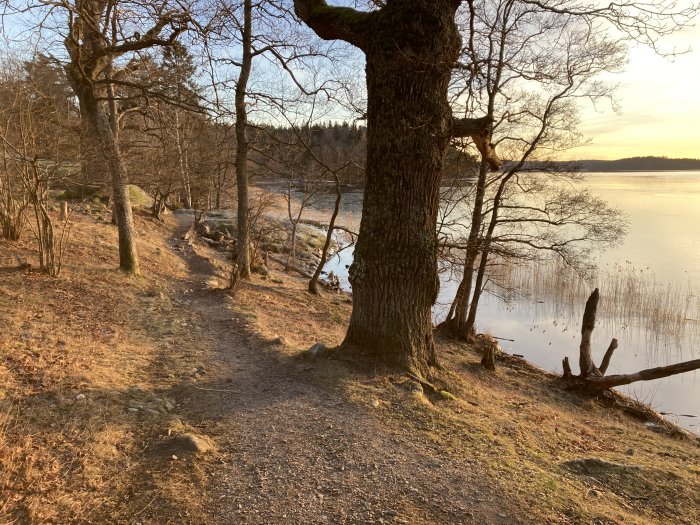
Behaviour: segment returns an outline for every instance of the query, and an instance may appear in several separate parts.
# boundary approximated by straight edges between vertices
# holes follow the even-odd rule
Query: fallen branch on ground
[[[274,256],[268,253],[267,256],[268,259],[294,271],[299,274],[308,279],[312,278],[312,274],[304,269],[294,265],[288,263],[284,260],[280,258]],[[328,288],[333,288],[330,284],[323,280],[319,280],[319,283]]]
[[[590,342],[595,323],[599,298],[599,290],[596,288],[587,301],[584,312],[581,332],[582,334],[579,354],[580,376],[574,376],[567,356],[563,361],[563,378],[587,390],[594,391],[604,390],[619,386],[626,385],[634,382],[652,380],[700,369],[700,359],[682,362],[666,366],[642,370],[634,373],[605,376],[614,352],[618,345],[617,339],[613,338],[601,362],[600,367],[596,367],[593,361]]]

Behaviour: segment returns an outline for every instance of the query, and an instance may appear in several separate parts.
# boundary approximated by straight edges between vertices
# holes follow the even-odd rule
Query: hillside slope
[[[232,297],[224,289],[227,263],[221,254],[183,236],[190,226],[184,217],[163,223],[136,217],[144,278],[128,278],[116,272],[116,235],[105,209],[76,215],[65,275],[58,279],[10,268],[17,257],[32,260],[32,242],[0,243],[0,309],[3,327],[0,342],[0,523],[226,524],[231,523],[407,523],[414,524],[521,523],[697,523],[700,518],[700,454],[697,441],[678,434],[653,432],[633,405],[634,418],[618,407],[623,400],[582,398],[564,390],[559,380],[517,359],[502,356],[495,375],[480,368],[478,352],[453,342],[439,341],[444,370],[432,381],[451,395],[431,394],[401,374],[387,372],[374,364],[347,362],[340,351],[315,360],[301,354],[318,340],[331,347],[341,342],[350,306],[347,296],[327,293],[318,298],[305,293],[305,281],[272,268],[269,277],[256,276]]]

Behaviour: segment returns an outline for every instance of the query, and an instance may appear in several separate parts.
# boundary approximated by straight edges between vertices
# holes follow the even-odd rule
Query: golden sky
[[[586,108],[582,117],[581,130],[591,141],[589,145],[574,150],[563,156],[578,159],[612,159],[647,155],[700,158],[700,26],[684,28],[678,33],[659,42],[662,49],[682,49],[693,48],[690,52],[672,59],[661,57],[648,48],[639,46],[630,50],[629,61],[624,72],[610,77],[619,84],[617,96],[621,112],[617,114],[607,105],[601,105],[598,109]]]

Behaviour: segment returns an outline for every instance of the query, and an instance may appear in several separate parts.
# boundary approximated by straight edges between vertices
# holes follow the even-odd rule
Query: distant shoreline
[[[700,159],[692,159],[688,158],[676,159],[661,157],[646,156],[648,157],[635,157],[612,160],[598,160],[594,159],[571,161],[527,162],[526,167],[530,169],[537,168],[561,171],[574,170],[581,172],[614,172],[618,173],[631,172],[683,171],[700,171]]]
[[[696,172],[700,174],[700,168],[694,169],[649,169],[627,170],[590,170],[584,169],[578,170],[582,173],[610,173],[627,174],[650,173],[663,173],[686,172]]]

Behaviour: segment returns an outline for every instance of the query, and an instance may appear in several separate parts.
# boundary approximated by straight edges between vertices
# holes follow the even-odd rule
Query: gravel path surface
[[[194,331],[199,330],[210,360],[197,387],[188,391],[182,406],[201,432],[213,438],[225,458],[210,474],[211,490],[205,505],[214,524],[347,524],[392,523],[425,524],[509,524],[521,522],[509,516],[494,482],[480,473],[477,465],[466,458],[459,462],[442,456],[415,428],[402,427],[380,420],[381,413],[342,397],[335,389],[322,387],[310,380],[310,364],[281,357],[268,345],[241,329],[221,295],[207,288],[215,270],[206,258],[198,256],[187,242],[180,241],[182,255],[192,271],[188,291],[182,286],[182,299],[188,301]],[[186,231],[188,219],[182,218],[177,239]]]

